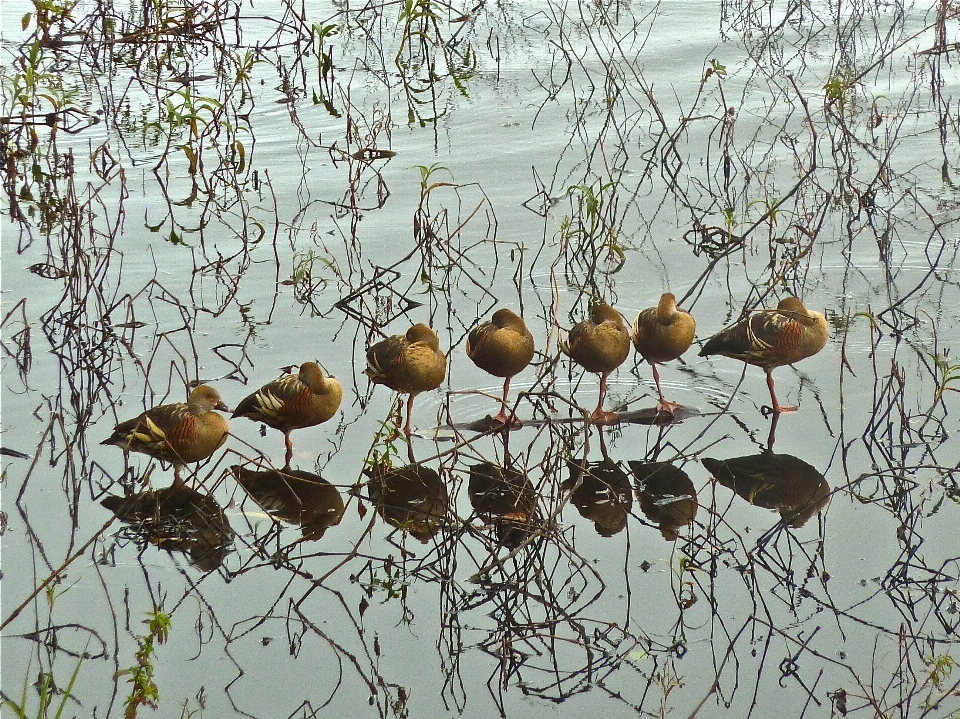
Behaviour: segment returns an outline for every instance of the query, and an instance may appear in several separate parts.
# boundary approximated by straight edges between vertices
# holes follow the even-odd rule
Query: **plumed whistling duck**
[[[590,319],[580,322],[573,327],[565,340],[561,340],[560,345],[561,350],[587,371],[600,374],[600,387],[598,404],[590,419],[597,425],[617,424],[620,420],[616,413],[603,411],[603,403],[606,391],[607,377],[626,360],[630,349],[630,334],[619,312],[604,301],[600,301],[592,309]]]
[[[291,465],[293,446],[290,434],[293,430],[314,426],[327,421],[333,417],[341,403],[343,393],[340,382],[335,378],[327,376],[316,362],[306,362],[301,365],[298,374],[287,374],[266,384],[240,402],[233,413],[233,417],[245,417],[283,432],[285,440],[285,469]]]
[[[408,438],[411,434],[411,417],[414,400],[417,394],[438,388],[446,376],[446,357],[440,349],[438,337],[428,325],[420,323],[413,326],[403,335],[393,335],[371,346],[366,353],[367,367],[363,372],[375,383],[384,385],[398,392],[409,394],[404,432]]]
[[[781,300],[777,308],[757,311],[710,338],[699,352],[700,356],[719,354],[761,367],[765,371],[774,415],[797,410],[795,406],[781,406],[776,397],[772,372],[774,368],[793,363],[816,354],[824,347],[828,338],[828,327],[824,314],[814,311],[809,311],[797,297],[788,297]]]
[[[229,432],[229,421],[213,410],[229,411],[216,389],[207,385],[198,385],[190,394],[187,402],[162,405],[147,410],[135,418],[118,424],[111,435],[100,444],[120,446],[125,452],[140,452],[174,465],[174,486],[182,484],[180,473],[182,466],[209,458],[225,441]]]
[[[671,414],[682,405],[665,400],[661,389],[657,364],[677,359],[687,350],[693,341],[696,325],[694,318],[687,312],[677,308],[675,296],[671,293],[663,293],[657,306],[648,308],[640,312],[633,324],[632,333],[633,343],[637,351],[651,366],[659,397],[657,411]]]
[[[466,346],[466,353],[479,368],[495,376],[505,378],[500,412],[492,419],[506,425],[510,422],[507,412],[507,400],[511,379],[529,364],[534,354],[534,340],[521,317],[506,307],[496,311],[490,320],[474,328],[468,335]]]

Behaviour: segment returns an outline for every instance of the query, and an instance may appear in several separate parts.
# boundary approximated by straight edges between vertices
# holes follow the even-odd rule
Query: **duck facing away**
[[[495,376],[505,378],[500,412],[492,419],[504,425],[511,424],[511,419],[507,412],[507,400],[511,379],[528,365],[533,357],[535,349],[533,336],[527,328],[523,319],[509,309],[503,308],[496,311],[490,320],[474,328],[468,335],[466,346],[466,354],[479,368]],[[520,424],[514,417],[512,422]]]
[[[298,374],[288,374],[268,383],[240,402],[233,413],[233,417],[243,417],[256,421],[283,432],[285,439],[285,468],[289,468],[293,455],[293,446],[290,434],[293,430],[314,426],[327,421],[333,417],[342,402],[342,387],[338,380],[325,374],[316,362],[306,362],[300,366]]]
[[[710,338],[699,352],[700,357],[719,354],[761,367],[765,371],[774,414],[795,411],[797,407],[780,405],[776,396],[772,371],[777,367],[793,363],[816,354],[824,347],[829,335],[828,327],[824,314],[814,311],[809,311],[797,297],[787,297],[780,301],[777,308],[757,311]]]
[[[687,312],[677,307],[675,297],[671,292],[663,293],[657,306],[648,308],[640,312],[634,322],[632,329],[632,338],[635,349],[651,366],[659,397],[657,411],[671,414],[682,405],[666,401],[661,388],[657,364],[671,361],[680,357],[690,346],[694,338],[696,325],[694,318]]]
[[[120,446],[125,452],[140,452],[174,465],[174,486],[181,486],[180,470],[186,464],[201,461],[209,457],[225,442],[229,432],[229,421],[213,410],[229,411],[216,389],[207,385],[198,385],[190,394],[187,402],[161,405],[147,410],[135,418],[118,424],[111,435],[100,444]]]
[[[619,312],[604,301],[600,301],[592,309],[590,319],[578,323],[570,331],[566,340],[561,340],[560,345],[561,350],[587,371],[600,374],[600,387],[598,404],[591,416],[591,422],[600,425],[615,424],[619,422],[619,416],[614,412],[603,411],[603,403],[606,391],[607,377],[626,360],[630,349],[630,334]]]
[[[413,326],[403,335],[394,335],[372,345],[366,352],[367,367],[363,372],[376,384],[382,384],[398,392],[408,394],[406,417],[404,432],[408,438],[411,434],[411,417],[414,400],[417,394],[438,388],[446,377],[446,357],[440,349],[438,337],[428,325],[420,323]]]

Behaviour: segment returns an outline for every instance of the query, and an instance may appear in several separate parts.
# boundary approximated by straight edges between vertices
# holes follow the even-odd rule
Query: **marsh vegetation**
[[[960,211],[960,5],[952,1],[492,2],[155,2],[138,4],[36,0],[5,2],[0,84],[2,208],[2,706],[10,716],[523,716],[960,717],[960,445],[957,441]],[[266,385],[256,420],[234,417],[225,443],[174,473],[167,461],[102,445],[117,425],[151,408],[183,402],[198,383],[213,386],[231,409]],[[631,321],[668,291],[697,320],[694,346],[653,373],[633,350],[613,371],[574,364],[560,348],[601,299]],[[776,396],[759,369],[723,356],[698,357],[707,337],[791,295],[825,316],[830,336],[822,350],[776,372]],[[420,322],[434,329],[446,362],[439,389],[370,382],[367,348]],[[521,314],[536,344],[532,362],[510,378],[484,371],[467,356],[468,336],[502,306]],[[343,400],[318,423],[272,422],[280,377],[312,361],[340,383]],[[148,445],[181,431],[152,417],[135,441]],[[484,419],[503,410],[523,423],[507,433]],[[418,393],[414,412],[393,388]],[[377,354],[382,375],[399,353]],[[798,411],[770,413],[772,397]]]

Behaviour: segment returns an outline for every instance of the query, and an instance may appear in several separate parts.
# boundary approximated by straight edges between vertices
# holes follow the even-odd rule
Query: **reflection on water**
[[[378,513],[386,522],[425,543],[440,531],[449,503],[447,488],[437,471],[423,464],[415,463],[398,468],[363,470],[370,478],[366,485],[370,501],[374,504]]]
[[[754,505],[778,511],[786,524],[798,528],[826,505],[830,497],[830,488],[823,475],[805,461],[791,455],[764,451],[759,454],[720,460],[703,457],[702,463],[717,481]]]
[[[537,507],[536,493],[526,473],[513,468],[507,468],[488,462],[482,462],[469,467],[468,496],[473,509],[482,521],[494,527],[499,542],[508,547],[515,548],[527,537],[536,517]]]
[[[639,505],[645,516],[658,526],[665,540],[674,541],[679,537],[679,529],[692,523],[696,517],[699,506],[694,484],[686,472],[670,463],[664,462],[646,462],[631,460],[627,462],[637,481],[636,492]]]
[[[960,321],[958,7],[957,2],[711,2],[315,3],[42,3],[8,0],[0,54],[0,146],[4,313],[0,316],[3,513],[3,611],[4,716],[43,716],[43,681],[88,715],[115,717],[139,703],[127,668],[155,669],[161,716],[556,716],[954,716],[960,703],[946,669],[960,661],[956,481]],[[217,388],[226,406],[251,409],[258,421],[171,421],[170,411],[146,417],[119,442],[172,463],[188,487],[143,492],[118,449],[99,445],[118,422],[179,399],[198,383]],[[697,318],[692,345],[686,332],[626,342],[620,317],[672,316],[674,303]],[[508,306],[531,332],[502,345],[478,325]],[[296,435],[300,472],[273,472],[280,434],[261,434],[261,421]],[[143,663],[143,613],[169,615],[169,643]],[[343,390],[307,408],[303,383],[322,393],[308,358],[322,357]],[[791,297],[824,317],[796,315],[750,314]],[[744,518],[760,512],[736,496],[782,512],[760,537]],[[524,423],[511,432],[488,431],[495,401],[502,421],[521,406]],[[716,350],[775,369],[776,381],[742,362],[698,357]],[[386,340],[421,322],[428,342]],[[581,326],[601,298],[618,314]],[[403,435],[415,396],[417,426],[437,430]],[[244,398],[294,364],[299,373]],[[755,405],[789,411],[765,424]],[[567,458],[606,458],[574,472]],[[85,654],[86,637],[107,648],[96,659]],[[150,545],[185,553],[201,572]],[[734,326],[720,347],[706,339]],[[629,461],[637,502],[623,478]],[[241,501],[245,527],[229,515]]]
[[[148,542],[167,551],[186,554],[191,564],[204,571],[211,571],[220,566],[232,546],[234,533],[221,507],[213,497],[199,492],[185,485],[176,485],[158,490],[148,490],[124,497],[108,494],[100,503],[127,525],[126,538],[142,547]]]
[[[610,537],[622,531],[626,526],[629,513],[632,506],[632,494],[629,479],[619,464],[608,459],[584,465],[568,459],[569,476],[560,487],[565,491],[572,491],[571,501],[583,517],[594,522],[595,529],[600,536]]]
[[[318,475],[299,470],[268,470],[256,471],[244,466],[238,465],[231,468],[238,483],[256,503],[274,519],[301,527],[304,540],[320,539],[327,529],[340,523],[345,509],[342,495],[333,485]]]

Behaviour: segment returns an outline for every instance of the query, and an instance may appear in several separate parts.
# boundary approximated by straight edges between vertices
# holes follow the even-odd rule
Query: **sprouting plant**
[[[402,590],[406,585],[400,568],[392,555],[388,555],[382,564],[383,575],[378,571],[372,569],[370,583],[365,587],[372,598],[374,592],[379,590],[385,593],[384,603],[390,600],[400,598]]]
[[[199,137],[202,128],[212,121],[221,107],[221,103],[211,98],[199,97],[194,97],[189,86],[170,94],[166,100],[167,121],[170,128],[189,126],[191,139]]]
[[[949,678],[954,668],[955,664],[954,660],[948,655],[943,655],[923,660],[930,671],[930,680],[934,687],[939,691],[943,690],[945,681]]]
[[[777,224],[778,211],[776,208],[778,200],[775,198],[771,199],[758,199],[748,202],[747,209],[750,210],[757,206],[760,206],[764,208],[768,223],[772,226]]]
[[[561,224],[561,238],[565,244],[574,243],[574,254],[582,253],[585,247],[592,247],[594,257],[612,263],[607,272],[615,273],[622,269],[626,261],[625,252],[618,240],[618,230],[615,222],[617,207],[615,191],[619,184],[616,180],[605,183],[601,183],[597,189],[590,185],[582,184],[569,187],[566,192],[573,202],[573,213],[571,217],[565,217]]]
[[[853,90],[857,80],[849,69],[841,69],[834,73],[824,85],[825,99],[825,105],[828,110],[832,110],[837,114],[843,114],[846,108],[853,102]]]
[[[311,27],[311,33],[315,46],[315,50],[318,61],[319,76],[322,78],[327,76],[333,67],[332,48],[325,48],[326,39],[335,35],[339,32],[340,26],[336,24],[321,25],[315,22]]]
[[[960,380],[960,364],[950,364],[948,354],[940,355],[933,353],[928,353],[936,368],[937,380],[937,387],[935,393],[934,402],[940,401],[945,391],[960,391],[960,388],[950,386]]]
[[[66,21],[71,19],[71,12],[78,3],[57,3],[50,0],[33,0],[34,12],[24,14],[21,20],[21,26],[24,31],[28,28],[31,20],[35,20],[38,29],[41,35],[41,40],[45,44],[50,40],[51,30],[55,25],[63,25]]]
[[[710,65],[705,72],[703,78],[703,83],[712,76],[715,75],[722,79],[726,77],[726,66],[722,64],[716,59],[711,59]]]
[[[402,613],[400,622],[404,624],[411,624],[415,616],[407,604],[407,591],[409,583],[402,565],[390,554],[383,561],[381,567],[375,567],[372,562],[367,564],[363,573],[358,574],[357,578],[368,598],[372,599],[377,592],[382,592],[384,596],[380,604],[384,604],[396,600],[400,601]]]
[[[371,472],[386,472],[393,468],[393,458],[399,457],[399,448],[397,444],[398,438],[407,441],[405,436],[401,433],[397,424],[393,422],[392,419],[380,422],[380,427],[375,436],[373,445],[364,462]]]
[[[734,209],[732,206],[723,207],[724,226],[728,234],[732,233],[733,229],[737,226],[737,222]]]
[[[676,581],[676,596],[677,602],[681,609],[688,609],[697,603],[698,599],[694,581],[686,576],[701,569],[685,557],[681,557],[674,572],[674,577]],[[681,639],[685,638],[683,633],[685,628],[681,627]]]
[[[438,172],[443,171],[450,175],[452,181],[453,177],[452,172],[446,167],[437,163],[435,163],[429,166],[417,165],[413,167],[419,170],[421,175],[421,195],[424,196],[439,187],[449,186],[453,183],[443,182],[431,182],[431,178]]]
[[[78,89],[65,87],[63,76],[57,73],[48,72],[41,40],[35,39],[27,50],[12,66],[20,70],[8,75],[6,67],[3,71],[3,81],[6,86],[6,94],[10,99],[10,106],[5,108],[5,114],[13,116],[20,114],[26,115],[44,112],[60,112],[72,104],[78,95]]]
[[[419,203],[414,215],[413,235],[415,240],[423,251],[424,261],[421,271],[420,279],[424,287],[423,293],[431,293],[434,289],[432,273],[435,268],[433,250],[434,243],[440,239],[440,231],[446,212],[442,209],[435,217],[430,211],[430,194],[438,188],[455,186],[452,182],[434,181],[434,175],[442,171],[453,177],[449,169],[437,163],[428,166],[418,165],[414,167],[420,171],[421,178]]]
[[[6,696],[0,704],[4,709],[9,709],[17,719],[26,719],[30,716],[47,717],[54,697],[57,693],[61,694],[60,703],[53,715],[54,719],[59,719],[64,713],[67,702],[72,696],[73,688],[77,680],[83,662],[87,655],[86,650],[81,653],[67,685],[62,691],[58,689],[54,680],[53,666],[47,671],[41,671],[39,681],[34,685],[38,694],[39,704],[35,712],[27,713],[27,706],[29,699],[30,677],[33,676],[29,663],[25,675],[19,703]]]
[[[956,684],[949,685],[948,681],[957,662],[949,655],[939,655],[941,656],[924,657],[923,661],[929,673],[928,679],[923,683],[932,685],[924,700],[924,706],[930,709],[939,708],[944,697],[956,693]],[[956,718],[956,713],[949,715]]]
[[[329,258],[317,253],[312,248],[307,251],[295,253],[293,259],[293,273],[291,278],[287,283],[292,284],[294,299],[301,304],[310,306],[314,315],[320,313],[314,303],[315,297],[327,286],[328,282],[320,273],[320,269],[329,269],[334,265]]]
[[[156,645],[166,643],[171,625],[170,616],[158,609],[147,613],[147,619],[143,622],[148,625],[148,633],[137,638],[141,646],[135,654],[136,665],[116,673],[115,678],[129,674],[129,681],[132,686],[125,703],[124,719],[132,719],[137,716],[139,705],[145,705],[156,710],[159,699],[159,690],[154,680],[154,669],[152,658],[156,650]]]
[[[37,710],[28,712],[28,705],[30,697],[30,679],[33,675],[31,658],[24,674],[24,681],[19,701],[15,701],[4,693],[0,702],[0,707],[10,710],[17,719],[25,719],[29,716],[48,717],[54,697],[60,693],[61,698],[58,706],[52,715],[55,719],[59,719],[64,713],[68,700],[73,697],[73,690],[84,661],[88,656],[87,650],[90,640],[79,655],[77,663],[65,688],[61,690],[55,681],[54,664],[55,654],[47,669],[40,668],[38,681],[33,684],[39,699]],[[61,588],[59,579],[47,585],[44,590],[50,620],[52,621],[54,602],[71,587]]]

